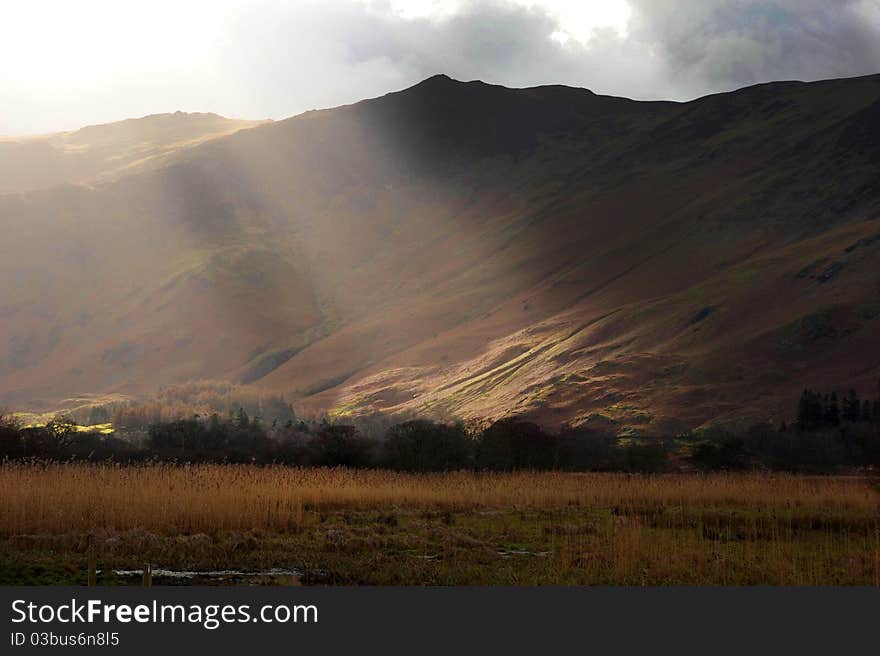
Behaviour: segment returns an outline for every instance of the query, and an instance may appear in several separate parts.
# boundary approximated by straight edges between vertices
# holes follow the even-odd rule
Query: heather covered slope
[[[873,388],[880,373],[880,101],[880,77],[766,85],[683,103],[641,103],[564,87],[513,90],[438,76],[405,91],[343,108],[311,113],[178,150],[155,167],[96,185],[0,197],[0,216],[7,227],[0,258],[4,342],[0,344],[0,395],[8,404],[51,403],[82,393],[149,394],[159,386],[208,377],[232,380],[297,399],[297,406],[340,413],[379,409],[490,417],[520,412],[551,424],[602,415],[648,433],[720,420],[779,418],[803,386]]]

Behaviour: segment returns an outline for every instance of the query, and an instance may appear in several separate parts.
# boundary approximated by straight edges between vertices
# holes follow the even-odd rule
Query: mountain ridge
[[[13,330],[0,356],[0,398],[17,405],[42,398],[47,405],[82,392],[144,395],[160,386],[204,378],[243,381],[256,389],[289,395],[305,410],[339,414],[377,410],[490,418],[519,413],[544,423],[583,422],[599,415],[623,428],[647,433],[717,421],[781,417],[799,388],[817,383],[868,387],[880,371],[879,355],[866,346],[880,334],[874,312],[880,282],[872,267],[880,206],[872,109],[880,100],[880,77],[757,86],[684,103],[633,101],[555,85],[517,90],[434,77],[410,89],[344,107],[307,113],[177,150],[158,166],[102,182],[93,190],[46,191],[0,202],[0,217],[29,222],[31,235],[0,255],[33,252],[44,268],[6,263],[1,312]],[[67,289],[72,266],[95,285],[90,296]],[[55,240],[60,255],[48,263],[39,260],[40,247]],[[22,290],[45,289],[45,299]],[[78,328],[83,311],[92,317]]]

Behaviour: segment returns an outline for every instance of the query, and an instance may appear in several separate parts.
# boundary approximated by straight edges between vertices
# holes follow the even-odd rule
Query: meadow
[[[288,576],[260,578],[262,583],[433,585],[465,584],[518,585],[880,585],[880,486],[875,478],[851,476],[807,476],[781,473],[651,474],[531,472],[459,472],[419,474],[363,469],[204,464],[180,465],[44,464],[24,461],[0,466],[0,584],[86,583],[89,563],[98,571],[97,584],[141,583],[124,574],[149,565],[159,570],[186,571],[288,572]],[[153,584],[194,580],[156,577]]]

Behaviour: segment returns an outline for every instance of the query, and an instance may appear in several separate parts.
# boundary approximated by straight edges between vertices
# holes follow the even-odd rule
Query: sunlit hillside
[[[0,137],[0,193],[28,191],[65,184],[87,184],[99,179],[111,179],[127,173],[161,165],[169,155],[184,148],[249,127],[257,126],[262,122],[229,119],[213,114],[191,114],[177,113],[155,115],[108,124],[90,126],[74,131],[24,137]]]
[[[209,377],[288,396],[298,408],[342,414],[374,410],[491,418],[520,413],[550,425],[600,416],[648,434],[720,421],[784,418],[803,387],[875,389],[880,365],[880,269],[876,265],[880,243],[880,76],[823,82],[767,84],[685,103],[637,102],[561,86],[517,90],[437,76],[401,93],[217,136],[244,126],[214,117],[189,118],[202,127],[178,133],[158,118],[152,137],[129,137],[129,122],[28,142],[73,156],[85,147],[89,184],[0,195],[0,322],[0,403],[22,410],[47,411],[69,397],[91,394],[150,396],[161,387]],[[0,175],[6,192],[46,186],[32,178]],[[61,172],[57,181],[86,182]]]

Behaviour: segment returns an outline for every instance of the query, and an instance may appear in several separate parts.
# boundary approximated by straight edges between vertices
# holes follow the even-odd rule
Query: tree
[[[353,467],[367,467],[370,463],[370,441],[360,435],[354,426],[342,425],[324,424],[308,444],[311,464],[330,467],[342,466]]]
[[[88,425],[92,426],[93,425],[103,424],[110,421],[110,414],[106,408],[102,406],[93,406],[90,410],[88,418]]]
[[[414,420],[395,425],[388,430],[383,448],[383,464],[389,468],[410,471],[443,471],[461,469],[471,466],[472,443],[462,424],[448,425],[425,420]]]
[[[240,408],[235,412],[233,417],[237,427],[241,429],[245,429],[249,427],[250,421],[248,413],[242,407],[238,407]]]
[[[826,423],[830,426],[835,427],[840,425],[840,413],[837,394],[836,392],[832,392],[829,399],[826,411]]]
[[[842,407],[842,420],[849,423],[855,423],[859,422],[861,414],[861,404],[856,392],[854,389],[850,389],[847,395],[843,400]]]
[[[20,422],[12,415],[4,413],[0,410],[0,459],[10,457],[16,457],[22,454],[23,443]]]
[[[867,423],[872,423],[873,419],[872,410],[872,405],[870,401],[866,399],[863,403],[861,414],[861,421]]]
[[[57,416],[46,424],[45,428],[51,438],[58,449],[63,450],[70,446],[77,431],[77,425],[69,417],[63,416]]]
[[[800,430],[812,430],[825,424],[827,420],[826,413],[826,409],[827,403],[823,403],[822,397],[818,394],[809,389],[805,389],[802,394],[799,403],[797,425]]]
[[[584,426],[577,427],[563,426],[558,437],[558,454],[557,463],[560,469],[570,471],[592,471],[613,469],[615,464],[616,448],[616,437]]]
[[[477,447],[477,462],[480,467],[499,470],[530,469],[549,469],[554,467],[556,463],[557,440],[555,436],[547,434],[536,424],[512,418],[499,420],[487,428],[480,437]]]

